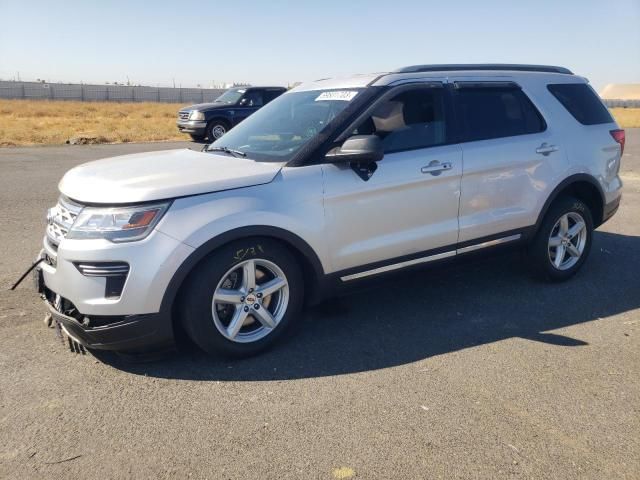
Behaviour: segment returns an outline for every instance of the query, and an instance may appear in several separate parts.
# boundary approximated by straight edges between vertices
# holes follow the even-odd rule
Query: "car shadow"
[[[588,345],[583,340],[550,331],[590,321],[606,321],[607,317],[640,307],[640,277],[636,268],[640,263],[640,237],[596,231],[589,261],[571,281],[555,284],[539,282],[528,276],[519,253],[512,253],[444,268],[399,275],[370,289],[332,300],[306,311],[291,336],[260,356],[241,360],[223,360],[210,357],[194,348],[151,363],[131,363],[112,353],[102,352],[95,356],[119,369],[135,374],[164,378],[207,381],[259,381],[297,379],[354,373],[398,366],[435,356],[516,337],[568,349]]]

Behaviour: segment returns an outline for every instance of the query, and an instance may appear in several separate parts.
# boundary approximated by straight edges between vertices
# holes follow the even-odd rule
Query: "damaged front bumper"
[[[174,343],[173,326],[171,315],[172,305],[163,303],[166,290],[178,267],[193,252],[192,248],[158,231],[154,231],[141,241],[116,243],[103,239],[86,239],[52,238],[48,233],[43,240],[43,247],[37,259],[41,260],[34,272],[37,290],[45,301],[51,316],[61,332],[80,345],[90,348],[134,353],[164,350]]]
[[[56,326],[69,339],[70,349],[78,351],[72,344],[72,342],[90,349],[110,350],[124,352],[139,352],[151,350],[159,350],[170,347],[174,341],[171,319],[160,313],[132,315],[104,316],[89,316],[81,314],[69,300],[64,298],[46,286],[42,269],[37,267],[33,272],[34,283],[37,291],[43,299]]]

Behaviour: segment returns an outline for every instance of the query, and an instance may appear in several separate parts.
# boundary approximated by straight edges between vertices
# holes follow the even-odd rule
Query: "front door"
[[[400,86],[378,102],[372,113],[359,123],[353,134],[373,134],[381,136],[386,155],[366,182],[347,164],[323,164],[325,196],[326,227],[333,272],[374,269],[383,264],[389,265],[453,255],[458,237],[458,211],[462,165],[461,147],[451,143],[448,94],[445,88],[432,85]]]
[[[263,92],[259,90],[248,90],[243,96],[238,105],[234,110],[234,126],[248,117],[263,106]]]

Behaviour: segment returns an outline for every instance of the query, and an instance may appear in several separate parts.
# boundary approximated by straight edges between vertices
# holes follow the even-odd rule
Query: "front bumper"
[[[178,120],[176,124],[180,132],[185,133],[196,135],[200,135],[204,136],[206,133],[206,129],[207,125],[206,121],[179,120]]]
[[[170,312],[162,311],[162,301],[170,281],[178,268],[194,249],[158,231],[154,231],[145,240],[117,244],[104,240],[75,240],[63,239],[57,248],[45,237],[40,257],[45,259],[36,270],[38,290],[46,300],[52,315],[64,328],[68,335],[83,345],[92,348],[116,350],[137,350],[171,343],[173,336]],[[121,262],[129,265],[129,270],[118,296],[108,295],[108,277],[83,274],[78,264],[100,264],[105,262]],[[62,300],[62,309],[56,299]]]
[[[172,345],[174,341],[171,320],[162,314],[133,315],[109,318],[100,318],[101,325],[94,327],[90,326],[91,318],[88,324],[58,311],[55,307],[45,296],[45,302],[52,316],[60,325],[65,334],[73,340],[88,348],[126,352],[135,352],[160,349]]]
[[[40,264],[45,285],[51,290],[72,302],[83,315],[114,316],[155,313],[159,312],[164,293],[175,272],[194,249],[156,230],[143,240],[134,242],[114,243],[102,239],[90,240],[63,239],[57,249],[45,236],[41,256],[49,260]],[[93,264],[102,262],[121,262],[129,265],[129,271],[119,296],[113,297],[106,296],[107,278],[100,276],[85,276],[76,265],[81,264]]]

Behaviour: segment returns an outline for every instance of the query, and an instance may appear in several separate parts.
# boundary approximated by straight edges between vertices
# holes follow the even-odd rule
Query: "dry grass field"
[[[0,99],[0,146],[41,145],[63,144],[73,137],[90,137],[94,143],[116,143],[182,140],[190,139],[187,135],[179,134],[175,125],[176,114],[181,105],[176,104],[148,103],[97,103],[72,101],[10,100]],[[612,112],[622,127],[640,127],[640,109],[631,109],[615,108]]]
[[[640,108],[612,108],[611,111],[619,125],[623,128],[640,128]]]
[[[63,144],[72,137],[86,137],[93,138],[95,143],[116,143],[179,140],[188,140],[189,136],[179,133],[175,125],[177,112],[182,105],[176,104],[150,103],[124,103],[64,101],[18,100],[0,100],[0,146],[41,145]]]

